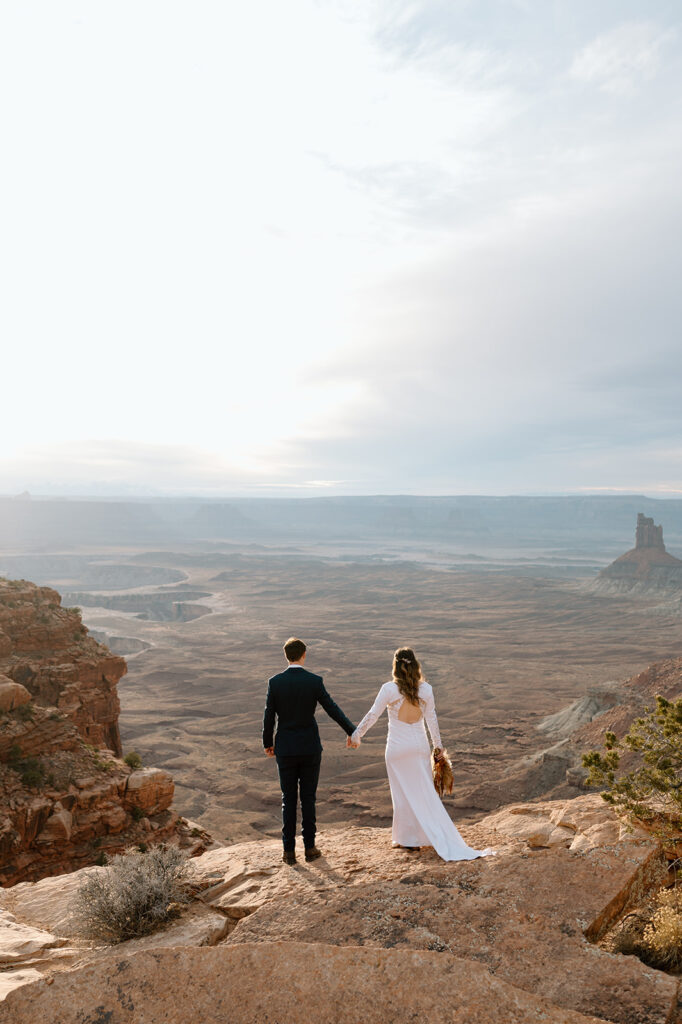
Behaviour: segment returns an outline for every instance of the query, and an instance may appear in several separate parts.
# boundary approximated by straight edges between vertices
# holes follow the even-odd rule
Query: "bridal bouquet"
[[[434,748],[431,757],[433,779],[435,788],[441,798],[445,792],[452,793],[454,779],[453,774],[452,765],[445,749]]]

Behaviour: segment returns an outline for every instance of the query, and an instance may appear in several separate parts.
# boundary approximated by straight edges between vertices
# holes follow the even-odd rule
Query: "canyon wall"
[[[0,580],[0,886],[74,870],[103,860],[104,855],[165,840],[176,842],[193,854],[201,851],[210,840],[206,833],[188,823],[173,810],[174,783],[169,773],[154,767],[133,768],[120,758],[118,681],[126,670],[126,663],[88,635],[77,609],[62,608],[58,592],[23,581]]]
[[[119,757],[122,753],[118,722],[120,705],[116,684],[127,671],[126,661],[89,636],[78,609],[62,607],[60,593],[48,587],[40,587],[24,580],[0,580],[0,673],[25,686],[37,705],[56,707],[72,721],[85,741],[109,749]]]

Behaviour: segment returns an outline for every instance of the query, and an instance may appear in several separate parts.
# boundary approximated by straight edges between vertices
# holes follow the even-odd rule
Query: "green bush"
[[[19,762],[22,756],[22,750],[18,743],[13,743],[10,747],[8,753],[7,761],[10,767],[15,767],[15,764]]]
[[[38,759],[32,756],[23,757],[21,749],[19,745],[15,743],[9,748],[7,763],[10,768],[18,773],[23,783],[30,788],[36,787],[44,782],[46,777],[46,770]]]
[[[135,770],[142,767],[142,760],[139,754],[135,751],[130,751],[124,756],[124,761],[131,769]]]
[[[34,788],[40,785],[44,782],[46,773],[44,768],[38,759],[34,757],[27,757],[21,761],[17,769],[24,784],[30,788]]]
[[[33,721],[35,717],[35,708],[33,703],[29,702],[13,709],[13,714],[21,721]]]
[[[134,821],[138,822],[145,817],[145,813],[143,809],[137,806],[133,806],[130,813]]]
[[[189,901],[186,874],[186,859],[178,847],[162,844],[145,853],[134,849],[112,857],[105,871],[87,875],[81,883],[73,905],[73,913],[85,934],[114,943],[152,932],[179,912],[182,904]]]
[[[675,842],[682,830],[682,698],[672,702],[658,695],[655,709],[646,708],[644,716],[635,720],[621,742],[611,730],[605,733],[605,753],[593,750],[583,755],[582,762],[589,770],[586,784],[605,787],[601,795],[631,827],[638,822],[645,823],[652,833],[665,842]],[[628,752],[634,756],[635,766],[628,771],[619,771],[622,752]]]

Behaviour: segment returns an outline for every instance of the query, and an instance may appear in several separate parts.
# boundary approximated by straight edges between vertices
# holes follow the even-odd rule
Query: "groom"
[[[350,736],[355,727],[331,698],[324,686],[322,677],[305,670],[306,646],[300,639],[290,638],[284,645],[284,653],[288,663],[287,669],[269,679],[263,723],[263,744],[266,755],[276,757],[282,794],[282,817],[283,861],[287,864],[296,864],[295,847],[297,799],[300,787],[303,837],[306,861],[311,861],[323,855],[315,845],[316,830],[315,801],[320,769],[322,748],[315,716],[317,702]],[[273,743],[273,733],[277,717],[277,733]]]

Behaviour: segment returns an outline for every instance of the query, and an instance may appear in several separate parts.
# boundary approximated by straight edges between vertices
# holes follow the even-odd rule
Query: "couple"
[[[422,846],[432,846],[445,861],[467,860],[493,853],[491,849],[479,851],[468,846],[450,819],[434,787],[425,721],[430,733],[436,761],[443,756],[432,688],[422,677],[419,663],[411,648],[399,648],[394,654],[392,679],[381,686],[373,705],[356,728],[331,698],[324,686],[322,677],[305,670],[306,644],[292,637],[283,646],[289,668],[269,679],[263,726],[263,745],[266,754],[277,759],[282,796],[282,815],[283,861],[287,864],[296,864],[295,846],[297,801],[300,792],[305,860],[311,861],[323,855],[316,845],[315,795],[319,776],[322,748],[314,715],[318,703],[347,733],[347,747],[357,748],[364,734],[388,707],[388,732],[385,756],[393,806],[392,840],[394,846],[415,850]],[[273,742],[276,719],[277,732]]]

